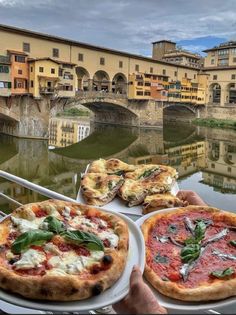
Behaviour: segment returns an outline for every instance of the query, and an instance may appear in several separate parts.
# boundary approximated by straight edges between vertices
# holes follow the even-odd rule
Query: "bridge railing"
[[[79,98],[104,98],[121,99],[125,99],[127,98],[127,94],[115,93],[103,91],[102,90],[100,91],[77,91],[76,93],[76,97]]]

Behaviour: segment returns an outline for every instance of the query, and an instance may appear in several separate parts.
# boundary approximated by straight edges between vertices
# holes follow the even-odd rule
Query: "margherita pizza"
[[[31,299],[37,299],[63,301],[82,300],[98,294],[110,287],[119,279],[125,267],[128,249],[128,243],[129,239],[127,225],[121,218],[113,214],[104,212],[88,206],[62,201],[50,200],[44,202],[26,205],[21,207],[16,210],[0,224],[0,288],[16,293]]]
[[[188,207],[156,214],[147,219],[142,226],[142,229],[146,244],[146,258],[145,277],[152,285],[156,289],[163,294],[172,298],[187,301],[205,301],[222,299],[236,295],[236,214],[221,211],[215,208],[198,206],[188,206]]]

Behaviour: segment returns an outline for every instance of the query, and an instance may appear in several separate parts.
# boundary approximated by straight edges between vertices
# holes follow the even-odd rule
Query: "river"
[[[62,194],[75,198],[80,184],[80,175],[91,161],[98,158],[105,158],[116,157],[133,164],[150,163],[161,163],[171,165],[179,171],[179,188],[195,190],[208,204],[230,211],[236,212],[236,132],[232,130],[215,129],[184,124],[171,124],[165,125],[163,130],[129,128],[106,125],[90,125],[88,121],[58,118],[51,121],[50,128],[50,141],[20,139],[0,134],[0,169],[24,178]],[[45,199],[42,196],[0,178],[0,191],[14,198],[23,204]],[[0,198],[0,210],[10,212],[14,207]]]

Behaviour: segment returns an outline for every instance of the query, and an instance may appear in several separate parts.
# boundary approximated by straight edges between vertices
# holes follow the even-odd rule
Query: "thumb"
[[[141,283],[142,281],[142,273],[139,267],[140,266],[135,265],[133,268],[130,279],[130,287],[134,287]]]

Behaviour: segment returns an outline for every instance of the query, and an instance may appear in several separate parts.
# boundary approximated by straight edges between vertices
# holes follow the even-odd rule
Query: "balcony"
[[[0,63],[5,64],[10,64],[11,62],[10,63],[10,58],[11,57],[7,56],[0,55]]]
[[[40,87],[39,90],[40,93],[43,94],[54,94],[55,92],[55,88],[53,87]]]

